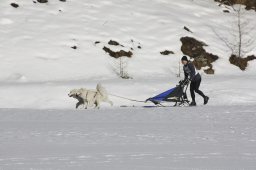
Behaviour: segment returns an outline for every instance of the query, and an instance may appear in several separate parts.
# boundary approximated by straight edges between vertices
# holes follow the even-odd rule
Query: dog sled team
[[[181,59],[181,63],[183,64],[184,76],[184,80],[180,81],[178,86],[177,84],[177,86],[162,93],[154,97],[147,99],[145,102],[149,101],[153,103],[157,106],[164,106],[160,103],[165,102],[173,102],[176,104],[173,106],[196,106],[195,93],[199,94],[204,100],[204,102],[205,106],[209,101],[209,97],[204,94],[199,88],[201,83],[201,76],[197,71],[193,63],[185,56],[184,55]],[[82,105],[83,105],[85,109],[95,106],[95,108],[100,108],[100,104],[103,102],[106,102],[113,106],[113,102],[109,100],[109,95],[104,87],[100,84],[98,84],[96,88],[96,90],[89,90],[84,88],[76,89],[71,90],[68,96],[74,98],[79,101],[77,102],[76,107],[77,108]],[[189,103],[186,93],[189,83],[190,85],[190,92],[192,101]]]

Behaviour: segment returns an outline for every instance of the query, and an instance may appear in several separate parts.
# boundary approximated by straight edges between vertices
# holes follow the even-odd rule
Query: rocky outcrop
[[[10,5],[15,8],[18,8],[20,6],[16,3],[11,3]]]
[[[238,4],[245,5],[247,10],[249,10],[254,9],[256,12],[256,0],[216,0],[214,1],[219,2],[226,5],[231,5]]]
[[[47,3],[49,1],[47,0],[37,0],[37,2],[42,3]]]
[[[194,33],[187,27],[185,25],[183,29],[187,31],[187,32]]]
[[[174,54],[174,52],[169,50],[167,50],[160,52],[161,55],[165,55]]]
[[[104,45],[103,50],[107,53],[112,57],[116,58],[125,57],[131,58],[133,54],[131,51],[127,51],[129,52],[123,50],[117,51],[116,52],[111,50],[111,49],[105,46]]]
[[[71,48],[75,50],[79,47],[76,46],[72,46]]]
[[[120,44],[119,42],[112,40],[111,40],[107,43],[110,45],[119,46]],[[122,46],[123,45],[121,45],[121,46]]]
[[[203,71],[207,74],[214,74],[214,71],[212,63],[216,61],[219,57],[216,55],[206,52],[206,49],[205,51],[204,46],[207,46],[207,44],[201,41],[196,40],[195,38],[189,37],[183,37],[180,39],[182,43],[181,51],[184,52],[182,53],[194,59],[193,64],[194,62],[195,67],[199,70],[203,67],[210,67],[207,69]]]
[[[242,71],[246,70],[247,66],[248,66],[248,62],[256,59],[256,56],[252,55],[245,58],[238,57],[235,55],[231,55],[230,60],[229,58],[230,63],[238,67],[242,70],[244,70]]]
[[[103,46],[103,50],[107,53],[112,57],[117,59],[121,57],[125,57],[132,58],[133,55],[133,51],[135,51],[134,47],[136,46],[139,50],[143,48],[142,47],[140,43],[133,40],[130,41],[131,45],[132,46],[125,46],[120,43],[117,41],[113,40],[109,40],[107,44],[100,41],[97,41],[93,43],[96,45],[101,43],[106,45]],[[116,46],[115,49],[115,50],[113,50],[112,46]],[[118,51],[116,51],[116,50],[116,48],[122,49]],[[128,50],[126,49],[130,49],[130,51]]]

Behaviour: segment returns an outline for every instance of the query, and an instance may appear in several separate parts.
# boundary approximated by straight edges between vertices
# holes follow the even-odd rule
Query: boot
[[[189,106],[196,106],[196,102],[194,101],[192,101]]]
[[[206,95],[204,98],[204,105],[206,105],[208,103],[209,99],[208,95],[207,97]]]

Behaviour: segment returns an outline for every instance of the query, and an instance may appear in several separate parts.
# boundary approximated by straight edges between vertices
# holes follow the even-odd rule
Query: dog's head
[[[74,97],[75,98],[82,93],[78,92],[81,90],[78,89],[73,89],[73,91],[72,89],[68,95],[70,97]]]

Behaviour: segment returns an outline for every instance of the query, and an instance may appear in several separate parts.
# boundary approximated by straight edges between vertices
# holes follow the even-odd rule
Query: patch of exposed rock
[[[133,54],[131,51],[123,51],[125,50],[116,51],[116,52],[111,50],[111,49],[105,46],[104,45],[103,50],[107,53],[112,57],[116,58],[125,57],[131,58]]]
[[[165,50],[165,51],[160,52],[160,54],[165,55],[175,54],[174,53],[174,52],[169,50]]]
[[[182,43],[181,51],[184,52],[182,53],[194,59],[193,64],[194,62],[195,67],[199,70],[203,67],[210,67],[207,69],[203,71],[207,74],[214,74],[214,71],[212,63],[216,61],[219,57],[218,56],[207,52],[204,48],[204,46],[208,46],[207,44],[201,41],[196,40],[195,38],[189,37],[183,37],[180,39]]]
[[[242,70],[244,70],[242,71],[246,70],[247,66],[248,66],[248,62],[256,59],[256,56],[252,55],[245,58],[239,57],[238,57],[235,55],[231,55],[231,57],[229,59],[230,63],[238,67]]]
[[[215,0],[216,2],[220,2],[221,4],[230,5],[228,6],[238,4],[245,5],[247,10],[248,10],[254,9],[256,12],[256,0]]]

